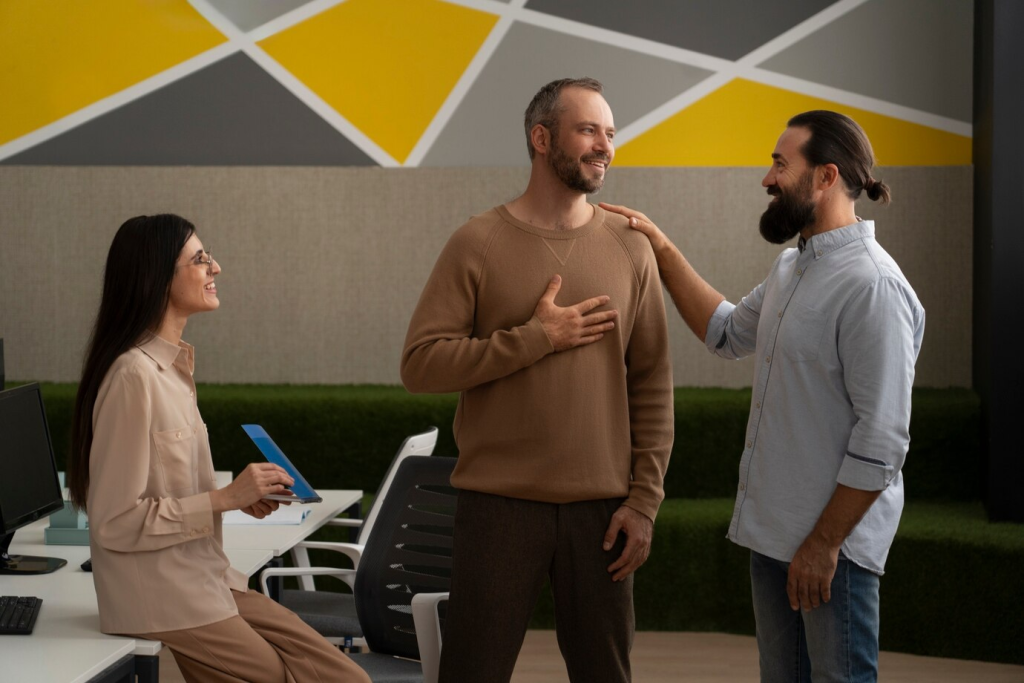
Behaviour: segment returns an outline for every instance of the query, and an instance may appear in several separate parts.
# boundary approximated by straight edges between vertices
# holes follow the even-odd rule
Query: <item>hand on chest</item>
[[[532,238],[506,257],[499,253],[489,255],[479,281],[475,325],[477,332],[482,335],[524,324],[531,318],[539,300],[545,293],[554,275],[561,276],[561,286],[555,297],[555,304],[561,307],[572,306],[591,298],[604,295],[610,297],[609,303],[592,311],[619,310],[620,318],[635,306],[638,288],[631,265],[625,254],[616,254],[615,250],[595,249],[594,238],[569,240]]]

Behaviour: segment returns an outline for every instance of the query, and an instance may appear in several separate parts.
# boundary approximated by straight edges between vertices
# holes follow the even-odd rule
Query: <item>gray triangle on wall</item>
[[[326,165],[363,166],[377,164],[242,52],[236,53],[202,69],[0,162],[7,165]]]
[[[313,0],[206,0],[237,27],[244,32],[250,31],[276,18],[308,3]]]

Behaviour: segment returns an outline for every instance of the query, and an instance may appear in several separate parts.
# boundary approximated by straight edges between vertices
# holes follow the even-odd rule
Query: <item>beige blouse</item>
[[[103,633],[138,634],[191,628],[223,620],[238,614],[230,591],[247,591],[247,577],[232,568],[222,548],[222,515],[213,513],[208,492],[216,488],[208,436],[196,403],[193,347],[183,342],[177,345],[155,336],[117,358],[99,389],[93,416],[94,437],[90,457],[90,483],[87,502],[94,581]]]

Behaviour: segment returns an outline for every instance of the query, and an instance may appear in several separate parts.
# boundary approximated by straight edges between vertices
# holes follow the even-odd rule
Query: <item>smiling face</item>
[[[807,161],[801,150],[811,134],[808,129],[800,127],[787,128],[780,137],[772,155],[773,163],[762,182],[768,193],[774,197],[761,217],[759,228],[763,238],[774,244],[784,244],[816,221],[813,181],[814,170]]]
[[[606,171],[614,156],[613,140],[615,129],[612,113],[607,103],[599,93],[581,88],[567,88],[559,94],[559,123],[551,133],[551,143],[547,161],[558,178],[570,189],[587,194],[596,193],[603,185]]]
[[[178,257],[169,293],[168,312],[174,312],[177,316],[186,317],[194,313],[215,310],[220,304],[214,279],[221,270],[218,264],[207,253],[198,237],[194,233],[186,243]]]

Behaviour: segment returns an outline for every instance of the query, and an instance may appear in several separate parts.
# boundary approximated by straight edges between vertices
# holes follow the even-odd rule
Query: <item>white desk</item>
[[[223,525],[223,540],[225,550],[238,549],[269,549],[275,557],[280,557],[298,543],[304,540],[334,517],[362,499],[362,490],[323,490],[318,492],[323,498],[323,502],[309,505],[310,513],[300,525]]]
[[[49,522],[44,519],[17,531],[10,553],[15,554],[38,555],[65,558],[69,564],[50,574],[22,576],[0,575],[0,595],[31,595],[44,599],[32,636],[0,636],[0,673],[5,681],[29,681],[43,683],[84,683],[131,654],[154,656],[163,648],[160,642],[106,635],[100,632],[97,600],[91,575],[81,570],[80,565],[91,554],[88,546],[44,545],[43,531]],[[224,527],[224,547],[233,567],[251,577],[269,561],[282,555],[322,526],[331,518],[361,500],[361,491],[347,491],[321,491],[325,502],[312,505],[310,513],[301,525],[253,526],[230,525]]]
[[[137,644],[134,639],[100,634],[96,596],[91,575],[81,570],[79,565],[90,555],[88,546],[49,546],[43,544],[43,530],[47,524],[45,519],[17,531],[11,553],[65,558],[69,563],[52,574],[20,576],[0,575],[0,593],[7,595],[32,595],[43,599],[32,636],[0,636],[0,659],[4,680],[84,683],[125,657],[134,653]]]

